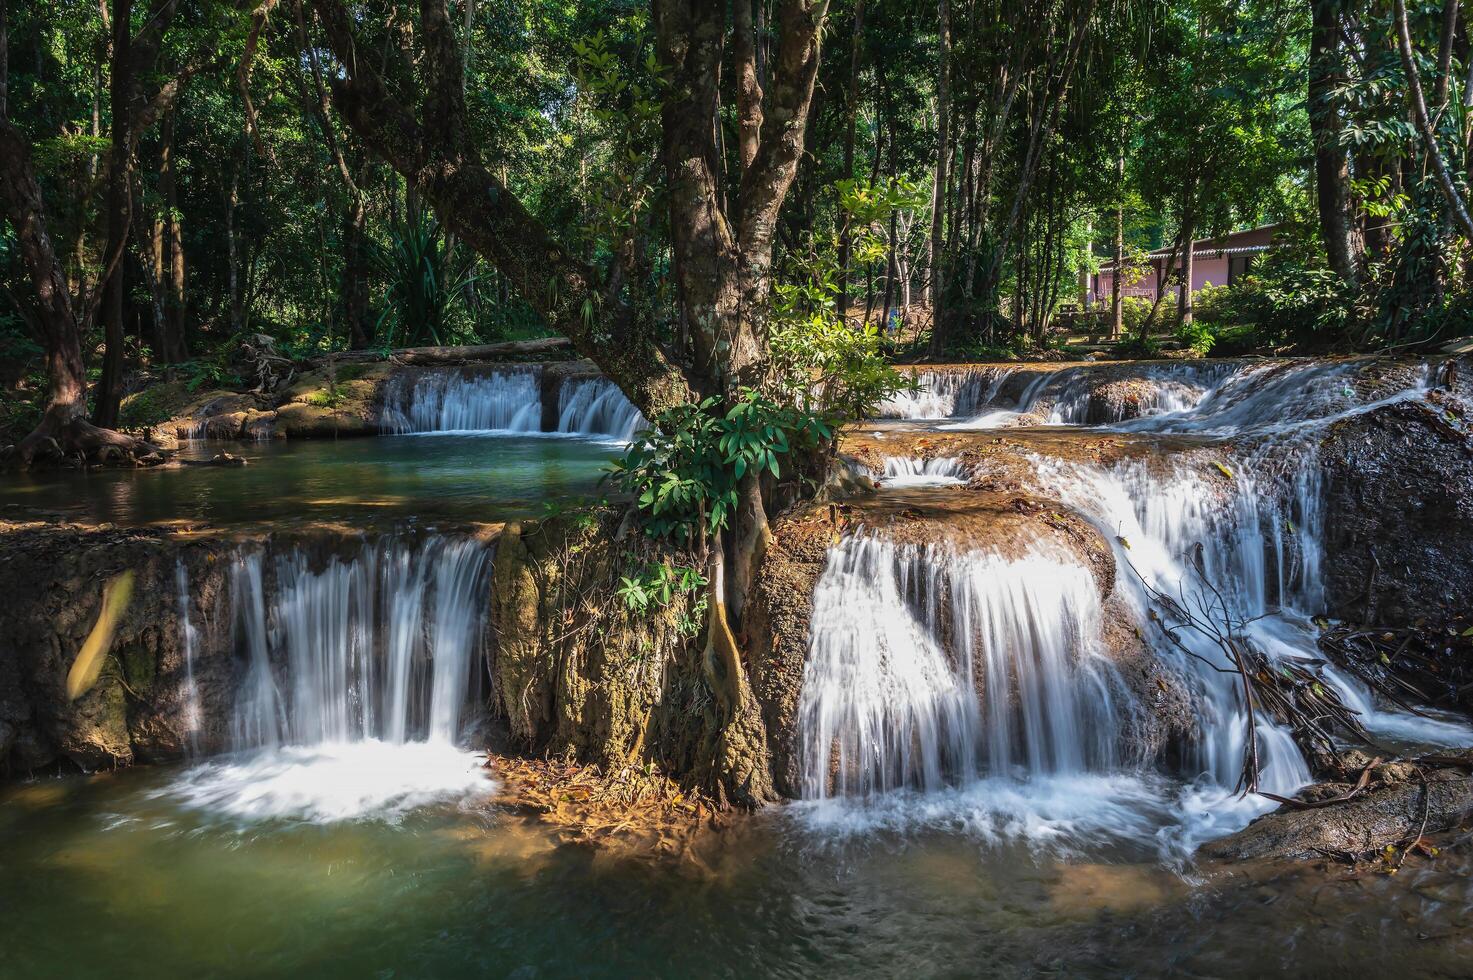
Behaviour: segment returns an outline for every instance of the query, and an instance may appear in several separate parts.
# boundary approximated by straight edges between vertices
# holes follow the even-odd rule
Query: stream
[[[221,718],[229,751],[183,763],[0,784],[0,975],[663,976],[1127,975],[1258,976],[1266,972],[1464,975],[1473,952],[1473,850],[1465,843],[1393,875],[1293,864],[1199,868],[1196,846],[1242,828],[1275,804],[1237,791],[1245,738],[1254,737],[1263,789],[1289,796],[1310,781],[1310,764],[1284,725],[1248,717],[1213,632],[1247,636],[1272,664],[1314,668],[1380,744],[1406,751],[1473,746],[1473,726],[1452,714],[1403,712],[1317,656],[1326,515],[1315,452],[1327,426],[1426,394],[1432,379],[1423,368],[1371,379],[1358,361],[1153,365],[1130,376],[1150,389],[1130,402],[1099,396],[1085,369],[992,368],[922,375],[923,390],[891,400],[867,438],[914,446],[916,433],[973,433],[1022,441],[1030,489],[1083,517],[1107,543],[1115,561],[1109,599],[1080,557],[1043,538],[1013,548],[891,541],[878,528],[856,527],[830,547],[816,589],[795,729],[800,800],[740,818],[697,839],[687,861],[577,847],[498,802],[496,775],[476,752],[492,545],[444,525],[533,517],[545,503],[597,492],[600,466],[643,421],[597,381],[562,394],[558,432],[538,432],[524,374],[394,393],[389,437],[237,446],[249,466],[76,474],[0,485],[0,515],[42,513],[130,526],[186,521],[259,526],[325,520],[398,527],[322,558],[249,541],[228,556],[229,623],[215,623],[242,671]],[[1106,642],[1110,624],[1125,624],[1169,671],[1191,713],[1195,734],[1163,760],[1140,749],[1158,704],[1127,683]],[[897,453],[873,473],[881,495],[966,495],[989,463]],[[196,678],[205,629],[182,561],[176,583],[189,725],[203,727]],[[1168,643],[1152,625],[1163,593],[1190,610],[1200,626]],[[1107,435],[1131,450],[1103,460],[1071,451],[1082,437]],[[205,460],[222,447],[200,442],[189,453]]]

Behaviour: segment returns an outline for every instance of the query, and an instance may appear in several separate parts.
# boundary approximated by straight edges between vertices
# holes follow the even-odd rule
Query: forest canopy
[[[1468,167],[1473,138],[1470,38],[1458,3],[1255,0],[1002,0],[739,2],[711,14],[673,3],[436,3],[168,0],[18,4],[9,2],[2,36],[5,223],[0,226],[0,388],[8,443],[29,432],[58,397],[105,430],[118,427],[121,397],[166,374],[196,384],[242,381],[230,358],[244,338],[265,335],[288,358],[346,350],[488,342],[586,330],[591,347],[622,322],[628,385],[649,387],[646,406],[751,383],[743,358],[789,372],[842,361],[867,323],[883,356],[984,359],[1057,347],[1093,273],[1165,250],[1165,281],[1180,280],[1193,241],[1272,224],[1274,244],[1229,288],[1108,299],[1090,328],[1148,353],[1173,332],[1197,350],[1376,349],[1465,334],[1468,321]],[[703,380],[691,365],[718,355],[691,317],[700,304],[752,323],[756,346]],[[478,217],[445,202],[499,187],[517,213]],[[435,169],[483,172],[477,188],[437,186]],[[694,296],[697,284],[722,280],[731,295]],[[60,321],[75,325],[74,351],[55,338]],[[37,229],[53,259],[37,268]],[[715,205],[705,224],[688,194]]]

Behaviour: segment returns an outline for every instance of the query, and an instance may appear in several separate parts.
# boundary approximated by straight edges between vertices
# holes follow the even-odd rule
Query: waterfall
[[[648,422],[617,386],[607,379],[599,378],[565,380],[559,392],[559,432],[606,436],[626,443],[631,441],[639,431],[647,427]]]
[[[191,620],[189,602],[190,594],[187,570],[182,557],[177,558],[175,579],[179,616],[180,643],[183,651],[185,670],[185,678],[182,693],[184,730],[187,736],[189,756],[194,757],[199,754],[199,735],[202,719],[198,687],[195,677],[195,661],[198,643],[198,633]]]
[[[919,371],[914,376],[917,386],[916,390],[899,392],[882,403],[876,415],[881,418],[926,419],[943,419],[971,412],[979,405],[989,403],[995,396],[997,389],[1015,370],[1009,367],[984,367],[953,371]]]
[[[189,769],[166,792],[212,813],[243,819],[303,819],[317,822],[371,817],[394,820],[417,805],[487,793],[492,789],[478,757],[458,747],[487,605],[491,547],[476,539],[433,536],[420,543],[393,537],[315,562],[302,549],[288,548],[271,555],[251,549],[236,556],[230,577],[234,649],[244,668],[231,725],[234,752]]]
[[[953,553],[940,546],[913,547],[862,535],[842,541],[832,549],[815,591],[809,655],[799,703],[800,768],[803,797],[860,796],[907,786],[930,791],[975,780],[980,774],[1062,774],[1108,769],[1115,763],[1120,693],[1108,662],[1096,655],[1101,611],[1092,573],[1075,561],[1042,548],[1017,560],[983,552]]]
[[[380,427],[389,433],[474,432],[538,432],[541,428],[540,376],[537,370],[512,368],[486,375],[472,376],[457,370],[395,375],[386,388]]]
[[[483,622],[490,549],[475,540],[434,538],[418,546],[391,537],[376,545],[365,544],[352,558],[333,556],[318,570],[300,550],[276,556],[271,594],[264,589],[260,554],[242,556],[233,579],[232,600],[237,613],[237,643],[251,667],[236,710],[234,729],[238,749],[376,739],[398,745],[413,740],[456,741]]]
[[[962,485],[967,482],[968,474],[959,459],[946,457],[925,460],[909,457],[887,457],[884,461],[884,468],[880,478],[887,487]]]
[[[1367,368],[1368,361],[1298,362],[1153,365],[1106,378],[1152,384],[1116,398],[1091,368],[961,375],[935,388],[939,403],[911,402],[917,417],[981,415],[948,427],[989,429],[1029,413],[1053,424],[1120,431],[1155,450],[1116,458],[1032,453],[1034,491],[1087,517],[1115,550],[1115,590],[1136,630],[1190,697],[1196,732],[1171,752],[1170,778],[1122,757],[1123,739],[1142,707],[1125,691],[1102,649],[1101,611],[1087,571],[1040,546],[1021,559],[900,546],[861,536],[832,548],[816,590],[808,661],[800,696],[799,769],[804,797],[822,802],[807,813],[828,832],[931,826],[1040,842],[1153,841],[1167,857],[1189,855],[1201,839],[1233,831],[1274,804],[1236,791],[1251,722],[1232,663],[1211,636],[1181,628],[1172,640],[1157,619],[1159,592],[1191,611],[1210,631],[1233,632],[1271,663],[1295,663],[1334,690],[1378,742],[1420,746],[1466,745],[1473,734],[1463,721],[1384,708],[1362,682],[1322,660],[1312,617],[1324,608],[1323,543],[1327,519],[1317,447],[1325,425],[1396,402],[1424,397],[1432,380],[1428,367]],[[1251,718],[1263,791],[1290,796],[1311,780],[1308,761],[1287,727],[1260,714]],[[921,480],[951,463],[887,458],[882,482]],[[830,806],[833,797],[857,798],[851,806]]]

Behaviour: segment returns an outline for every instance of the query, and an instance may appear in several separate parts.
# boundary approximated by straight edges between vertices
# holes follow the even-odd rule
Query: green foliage
[[[127,428],[143,428],[159,424],[177,415],[189,400],[191,392],[183,382],[176,381],[168,383],[152,385],[123,399],[120,409],[120,423]]]
[[[341,384],[333,383],[322,389],[308,393],[303,400],[308,405],[321,408],[335,408],[345,399],[345,391]]]
[[[235,345],[228,341],[212,354],[192,359],[179,365],[187,388],[192,393],[204,388],[214,388],[238,386],[243,382],[230,365],[230,352]]]
[[[427,342],[437,345],[451,344],[467,336],[466,291],[475,282],[475,256],[447,240],[436,217],[418,208],[411,208],[405,219],[392,223],[389,244],[373,249],[373,264],[385,282],[384,302],[376,329],[384,346],[404,346]]]
[[[1343,336],[1352,315],[1353,295],[1336,275],[1322,266],[1307,265],[1292,255],[1270,251],[1257,269],[1233,287],[1233,305],[1236,315],[1225,319],[1240,324],[1251,324],[1262,344],[1276,344],[1291,341],[1308,342],[1318,336],[1321,343],[1331,342]]]
[[[1153,337],[1147,337],[1143,339],[1138,335],[1130,335],[1124,340],[1116,344],[1113,352],[1115,357],[1122,359],[1151,359],[1159,357],[1161,353],[1160,342]]]
[[[1186,349],[1192,352],[1195,356],[1204,357],[1210,353],[1216,340],[1216,334],[1212,327],[1206,322],[1194,319],[1193,323],[1181,324],[1176,333],[1177,339],[1181,341]]]
[[[683,613],[677,625],[683,635],[694,636],[700,631],[702,618],[707,607],[708,599],[703,591],[709,582],[696,566],[672,565],[665,562],[647,562],[635,569],[630,576],[622,576],[617,594],[631,612],[642,615],[667,606],[678,596],[693,595],[697,597],[691,608]]]
[[[855,325],[842,321],[837,312],[840,273],[835,235],[824,250],[791,257],[786,276],[774,286],[768,322],[769,340],[778,384],[786,401],[835,424],[873,415],[879,405],[896,393],[914,386],[913,380],[887,364],[884,337],[874,324]],[[850,225],[852,255],[857,262],[868,262],[883,258],[889,245],[879,231],[897,210],[913,209],[924,203],[924,189],[914,182],[894,178],[875,184],[843,179],[835,184],[843,220]]]
[[[833,438],[833,427],[820,416],[780,404],[749,389],[723,414],[718,399],[708,398],[698,404],[682,403],[657,415],[645,435],[630,446],[623,457],[610,464],[614,484],[633,494],[647,534],[690,546],[725,528],[737,507],[739,482],[752,469],[776,480],[784,475],[780,460],[796,447],[813,448]]]

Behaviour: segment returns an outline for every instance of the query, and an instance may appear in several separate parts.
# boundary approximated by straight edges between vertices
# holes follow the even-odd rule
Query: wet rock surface
[[[226,583],[224,553],[234,545],[217,540],[186,540],[161,532],[0,524],[0,588],[7,597],[0,609],[0,764],[15,776],[56,766],[94,770],[182,756],[188,736],[182,723],[185,668],[176,586],[177,564],[182,561],[191,577],[191,617],[203,634],[194,676],[207,728],[196,736],[202,747],[222,748],[234,687],[234,667],[222,653]],[[136,576],[132,599],[123,612],[97,681],[73,700],[67,696],[67,675],[99,616],[105,583],[126,570]]]
[[[1329,613],[1337,618],[1397,626],[1466,613],[1473,576],[1473,426],[1470,422],[1469,402],[1458,396],[1435,393],[1430,403],[1406,402],[1385,406],[1335,425],[1320,445],[1326,509],[1325,572]]]
[[[1382,853],[1389,847],[1394,855],[1417,844],[1425,836],[1458,828],[1473,817],[1473,781],[1466,768],[1426,768],[1405,763],[1382,766],[1372,772],[1372,780],[1364,791],[1338,802],[1329,802],[1354,792],[1352,783],[1318,784],[1300,795],[1307,802],[1325,804],[1309,808],[1285,806],[1260,818],[1239,832],[1204,845],[1198,853],[1204,857],[1222,860],[1339,858],[1354,861]]]

